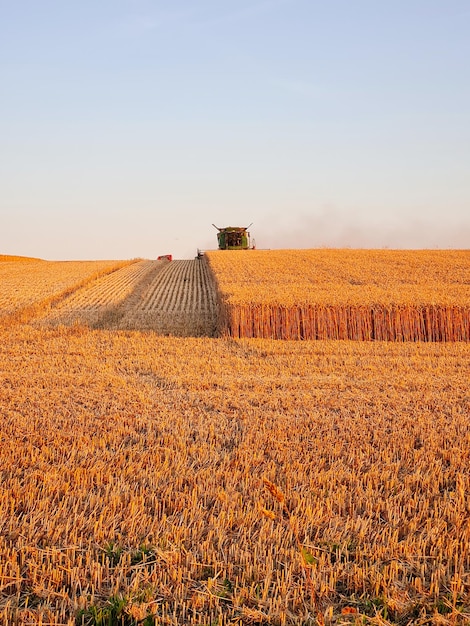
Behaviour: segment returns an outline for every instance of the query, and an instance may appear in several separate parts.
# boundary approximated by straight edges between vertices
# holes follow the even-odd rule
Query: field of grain
[[[98,328],[137,330],[151,330],[163,335],[188,336],[214,336],[217,324],[217,300],[214,282],[207,264],[204,260],[189,260],[161,261],[141,260],[112,273],[89,282],[81,288],[76,290],[44,313],[37,323],[43,325],[85,325]]]
[[[18,325],[0,335],[0,401],[2,409],[0,508],[0,622],[7,624],[178,624],[466,624],[470,618],[470,515],[469,352],[466,344],[331,342],[307,342],[161,337],[154,333],[96,330],[79,327],[40,328]],[[266,490],[265,478],[279,490]]]
[[[108,323],[116,314],[116,309],[126,303],[139,285],[144,281],[150,273],[153,275],[157,267],[163,267],[158,261],[142,260],[121,268],[113,273],[100,277],[75,290],[52,309],[46,312],[40,323],[51,325],[65,325],[80,324],[94,326]]]
[[[114,327],[122,329],[131,329],[152,330],[165,335],[189,336],[214,335],[217,323],[217,299],[214,281],[207,264],[204,260],[177,260],[164,264],[163,270],[157,273],[141,294],[139,300],[130,306],[125,306],[125,313]]]
[[[160,334],[183,336],[208,336],[221,335],[283,339],[336,339],[410,341],[470,341],[470,251],[310,250],[250,251],[244,252],[234,251],[210,252],[201,260],[154,261],[146,260],[127,262],[117,266],[115,262],[0,262],[0,276],[3,288],[0,297],[0,315],[18,316],[21,309],[43,307],[42,323],[52,325],[83,324],[100,328],[156,331]]]
[[[112,272],[130,263],[130,261],[47,261],[32,259],[24,259],[20,257],[6,257],[10,260],[0,262],[0,317],[14,317],[17,312],[34,309],[34,313],[38,312],[41,308],[45,310],[50,304],[61,300],[81,285],[85,285],[99,277]]]
[[[340,339],[414,341],[470,341],[470,251],[335,250],[334,249],[249,251],[244,253],[229,251],[206,253],[216,278],[220,294],[219,311],[219,327],[221,332],[237,337],[258,337],[288,339]]]
[[[285,323],[299,298],[289,298],[314,272],[306,261],[298,276],[283,253],[272,267],[275,256],[250,251],[229,259],[229,253],[191,261],[92,262],[78,266],[41,261],[1,263],[3,309],[0,325],[0,624],[53,626],[248,625],[462,625],[470,623],[470,390],[470,354],[467,342],[299,341],[258,339],[163,336],[213,334],[218,308],[248,301],[254,306],[276,307],[285,283]],[[400,302],[400,284],[415,285],[414,297],[426,305],[451,306],[442,298],[454,288],[445,259],[426,264],[420,269],[389,267],[390,300],[381,292],[382,303]],[[342,265],[343,282],[331,282],[330,291],[362,276],[363,300],[369,306],[367,286],[379,281],[359,250],[335,260],[337,276]],[[453,252],[456,306],[465,308],[467,255]],[[272,280],[263,282],[250,265],[252,253],[262,260]],[[331,250],[324,261],[324,278],[334,275]],[[426,275],[436,294],[427,297],[421,289]],[[227,266],[215,268],[220,294],[209,270],[221,259]],[[313,290],[301,306],[310,306],[318,283]]]
[[[0,263],[5,262],[34,262],[42,260],[37,258],[32,257],[28,257],[16,255],[10,255],[0,254]]]

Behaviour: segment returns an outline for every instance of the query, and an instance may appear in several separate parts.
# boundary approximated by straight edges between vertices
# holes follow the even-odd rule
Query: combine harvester
[[[219,231],[217,235],[218,241],[218,248],[221,250],[240,250],[255,249],[255,243],[251,244],[251,239],[250,234],[248,231],[252,224],[247,227],[230,227],[220,228],[213,224],[212,225]]]
[[[248,229],[252,224],[246,227],[235,227],[231,226],[222,228],[217,227],[215,224],[212,224],[218,231],[217,237],[218,241],[218,250],[243,250],[256,249],[254,238],[252,241]],[[204,251],[198,249],[196,258],[200,258],[204,255]]]

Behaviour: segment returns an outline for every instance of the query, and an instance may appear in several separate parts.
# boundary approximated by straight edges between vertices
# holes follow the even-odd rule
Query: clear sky
[[[248,226],[259,248],[335,246],[366,247],[470,247],[470,0],[0,0],[0,252],[54,259],[121,259],[171,253],[177,258],[192,258],[199,248],[216,248],[216,232],[210,224]]]

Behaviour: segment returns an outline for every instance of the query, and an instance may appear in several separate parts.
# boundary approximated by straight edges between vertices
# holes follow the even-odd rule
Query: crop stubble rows
[[[3,414],[0,448],[0,620],[7,624],[73,624],[81,609],[84,622],[119,599],[129,624],[152,614],[158,624],[314,624],[317,618],[328,624],[347,624],[356,618],[372,624],[467,624],[470,619],[470,512],[469,355],[467,343],[276,342],[265,340],[175,338],[113,329],[140,324],[145,316],[206,308],[211,285],[204,262],[159,264],[152,261],[114,270],[107,278],[88,276],[86,290],[75,289],[69,304],[92,293],[101,316],[89,320],[96,328],[37,325],[0,326],[0,406]],[[272,481],[286,493],[290,519],[263,489],[263,477]],[[122,287],[116,301],[106,295],[110,279]],[[199,280],[200,299],[188,299],[187,286]],[[179,298],[165,301],[165,294],[177,283],[181,288]],[[48,312],[68,311],[65,295]],[[341,613],[346,609],[358,611],[349,618]],[[304,552],[301,556],[295,535],[299,536]],[[306,585],[306,567],[314,586]]]
[[[200,335],[212,336],[216,330],[217,310],[216,305],[217,301],[213,279],[205,260],[179,260],[166,263],[164,270],[156,274],[154,279],[142,296],[138,306],[128,310],[118,327],[129,329],[146,329],[155,330],[161,334],[170,334],[183,336]]]
[[[73,293],[52,310],[45,313],[39,323],[52,325],[63,324],[83,324],[101,328],[153,330],[162,334],[185,335],[213,335],[216,327],[216,298],[213,280],[206,262],[202,260],[176,260],[171,262],[142,260],[91,283]]]
[[[105,312],[121,303],[133,292],[138,281],[148,272],[152,261],[139,261],[103,277],[98,278],[90,283],[75,291],[50,311],[45,312],[44,319],[40,322],[53,325],[62,324],[87,324],[92,325],[98,322]]]
[[[49,300],[56,296],[65,297],[69,291],[75,291],[79,285],[110,272],[115,271],[131,262],[119,261],[67,261],[51,262],[33,259],[24,261],[20,259],[13,261],[8,260],[0,262],[0,318],[13,315],[18,311],[27,307],[42,303],[45,309],[49,304]]]
[[[79,610],[108,606],[112,598],[123,597],[127,616],[153,613],[161,624],[257,623],[288,624],[314,623],[314,606],[291,528],[295,526],[307,556],[319,610],[329,624],[346,623],[340,609],[352,606],[371,623],[428,623],[434,613],[440,624],[467,623],[470,586],[470,520],[468,502],[470,483],[469,389],[470,368],[467,344],[412,344],[348,342],[276,342],[265,340],[174,338],[136,332],[22,326],[1,334],[0,365],[2,424],[0,467],[0,614],[7,623],[72,623]],[[288,526],[277,504],[263,490],[263,476],[276,483],[286,495],[292,517]]]
[[[470,253],[461,251],[283,250],[285,251],[211,252],[203,260],[159,261],[139,261],[111,273],[95,280],[87,279],[85,285],[44,313],[42,322],[48,324],[82,323],[103,328],[153,330],[162,334],[187,335],[223,335],[285,339],[337,339],[415,341],[470,341]],[[17,308],[40,297],[41,289],[59,289],[58,276],[67,283],[74,265],[39,263],[0,263],[0,273],[5,274],[0,305],[6,315],[13,300]],[[87,272],[87,265],[82,263],[80,271]]]

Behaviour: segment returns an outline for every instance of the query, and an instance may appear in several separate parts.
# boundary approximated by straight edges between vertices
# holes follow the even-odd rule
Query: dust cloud
[[[291,221],[267,216],[251,227],[252,234],[255,238],[257,248],[310,248],[321,247],[346,248],[432,249],[448,248],[453,249],[468,249],[470,245],[470,220],[458,222],[446,222],[444,218],[439,224],[425,221],[421,219],[396,220],[387,223],[375,222],[358,217],[353,218],[334,209],[328,209],[317,215],[299,215]]]

